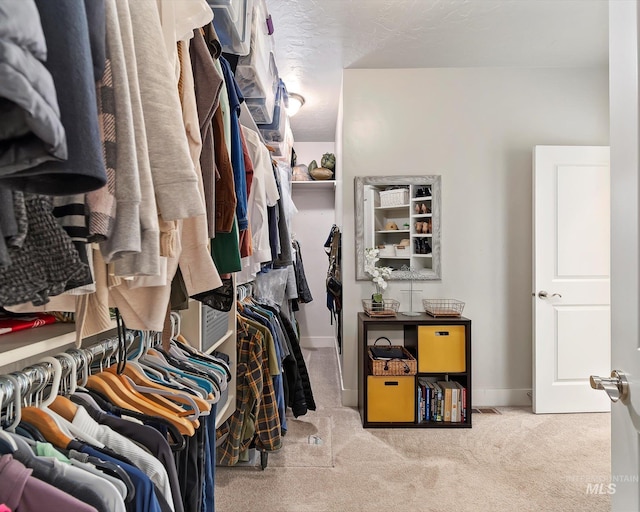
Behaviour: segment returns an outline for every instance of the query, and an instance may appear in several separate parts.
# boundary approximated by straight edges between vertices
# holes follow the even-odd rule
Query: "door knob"
[[[612,370],[610,378],[601,377],[592,375],[590,378],[590,384],[593,389],[600,390],[604,390],[610,398],[612,402],[616,402],[620,400],[624,401],[628,397],[629,391],[629,385],[625,373],[617,370]]]
[[[549,296],[548,292],[541,290],[542,291],[538,292],[538,298],[543,299],[550,297],[557,297],[561,298],[562,297],[561,294],[557,293],[555,293]]]

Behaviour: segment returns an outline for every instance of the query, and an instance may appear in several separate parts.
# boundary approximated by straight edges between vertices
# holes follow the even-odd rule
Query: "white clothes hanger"
[[[12,397],[13,412],[10,412],[10,404],[7,402],[7,417],[13,416],[13,422],[7,426],[7,431],[14,431],[20,420],[20,407],[21,403],[20,390],[20,385],[18,381],[15,377],[8,375],[0,377],[0,412],[4,407],[6,398]],[[18,447],[14,439],[0,427],[0,439],[6,443],[13,452],[17,451]],[[10,387],[13,389],[6,389]]]
[[[39,405],[40,408],[47,408],[55,399],[59,391],[62,373],[62,367],[59,361],[53,357],[48,356],[43,358],[38,362],[43,363],[49,363],[53,366],[52,381],[51,386],[49,394],[46,398],[43,398]]]
[[[69,366],[69,373],[62,376],[61,385],[61,390],[64,395],[68,395],[72,394],[76,391],[77,387],[77,382],[78,378],[77,373],[77,364],[75,358],[71,355],[67,353],[60,353],[55,356],[55,358],[65,360]]]

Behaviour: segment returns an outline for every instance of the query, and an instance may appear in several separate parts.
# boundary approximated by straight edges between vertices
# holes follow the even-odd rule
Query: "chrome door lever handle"
[[[616,402],[620,400],[625,401],[629,393],[629,385],[625,374],[621,371],[613,370],[610,378],[596,376],[594,375],[590,376],[590,384],[593,389],[600,390],[604,390],[610,398],[612,402]]]
[[[560,298],[563,296],[562,295],[558,293],[554,293],[551,295],[549,295],[547,291],[541,290],[542,291],[538,292],[538,298],[543,299],[551,297],[551,298],[556,297]]]

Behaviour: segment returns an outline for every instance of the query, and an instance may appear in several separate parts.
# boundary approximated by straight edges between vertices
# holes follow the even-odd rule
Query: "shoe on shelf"
[[[416,202],[414,209],[414,210],[416,214],[420,214],[421,212],[421,205],[417,203]]]

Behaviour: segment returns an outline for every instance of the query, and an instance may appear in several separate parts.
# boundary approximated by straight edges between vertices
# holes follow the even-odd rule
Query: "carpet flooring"
[[[561,512],[610,511],[610,496],[593,492],[594,484],[608,484],[610,480],[610,414],[533,415],[530,408],[496,408],[497,413],[474,414],[472,429],[363,429],[356,409],[341,406],[336,355],[332,348],[304,350],[318,410],[296,419],[288,418],[289,429],[280,452],[269,454],[266,470],[261,470],[260,465],[216,469],[216,512],[487,512],[510,511]]]

